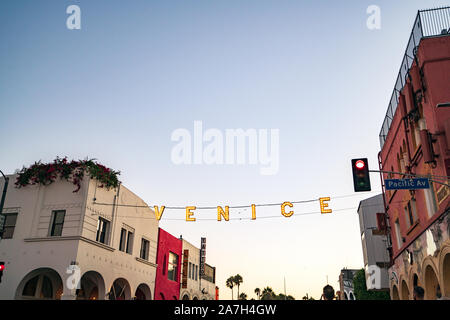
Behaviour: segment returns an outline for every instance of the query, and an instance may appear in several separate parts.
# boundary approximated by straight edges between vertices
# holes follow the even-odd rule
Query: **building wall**
[[[201,281],[201,285],[202,291],[203,292],[202,299],[207,300],[214,300],[215,298],[216,289],[215,280],[215,268],[212,267],[207,264],[205,264],[205,273],[209,270],[214,271],[214,278],[212,279],[207,279],[203,277],[202,277]]]
[[[450,117],[450,107],[437,107],[438,104],[450,103],[450,91],[448,87],[450,80],[450,35],[422,39],[418,47],[417,58],[409,71],[412,76],[416,70],[423,74],[422,81],[415,82],[413,78],[408,79],[402,93],[405,98],[405,105],[399,103],[390,129],[386,141],[380,154],[383,170],[398,171],[423,175],[450,176],[450,145],[447,141],[446,134],[450,134],[450,128],[448,124]],[[434,228],[443,230],[447,227],[440,222],[447,214],[450,202],[450,191],[448,187],[434,182],[431,186],[431,193],[425,190],[412,191],[406,190],[386,191],[392,243],[392,257],[394,264],[390,270],[390,276],[391,298],[411,298],[412,286],[409,280],[411,268],[418,271],[418,280],[425,280],[425,275],[420,273],[426,261],[432,261],[436,265],[440,263],[448,241],[448,233],[442,231],[441,236],[439,253],[432,253],[424,247],[424,243],[429,243],[429,231]],[[427,129],[433,138],[434,162],[425,164],[426,148],[426,141],[421,141],[420,130]],[[408,216],[405,212],[405,207],[414,197],[416,206],[416,216],[412,225],[408,221]],[[450,270],[445,269],[441,270],[435,266],[434,270],[441,288],[445,286],[444,279],[449,276]],[[411,265],[405,257],[412,255],[414,250],[419,252]],[[402,178],[398,175],[383,174],[383,178]],[[432,297],[432,293],[425,290],[427,296]],[[398,221],[399,231],[396,231],[396,221]],[[449,182],[444,177],[440,182]],[[436,202],[436,210],[431,209]],[[409,86],[413,95],[408,92]],[[436,227],[437,222],[441,227]],[[430,287],[428,291],[434,289]]]
[[[182,240],[179,239],[173,236],[164,230],[159,228],[157,259],[158,268],[157,268],[155,292],[155,300],[178,300],[180,296],[181,275],[182,265]],[[172,252],[178,256],[178,269],[175,281],[169,280],[168,277],[168,271],[169,253]]]
[[[80,249],[78,253],[77,260],[86,272],[92,270],[100,273],[104,280],[107,293],[116,279],[124,279],[126,296],[131,298],[135,296],[137,287],[145,288],[151,299],[154,299],[156,271],[156,259],[158,240],[158,221],[153,210],[147,207],[146,203],[122,184],[117,191],[99,188],[96,181],[92,180],[90,184],[87,198],[86,213],[83,220],[82,237],[93,241],[94,245],[85,241],[80,242]],[[111,222],[111,228],[106,245],[95,242],[97,231],[97,224],[99,216]],[[119,250],[121,228],[133,231],[133,237],[131,254]],[[143,238],[149,241],[148,260],[141,259],[141,242]],[[97,203],[115,203],[115,206],[93,204],[94,197]]]
[[[190,300],[198,299],[199,300],[214,300],[216,293],[215,287],[215,282],[209,281],[200,277],[199,273],[200,269],[200,249],[195,246],[187,241],[183,239],[183,250],[189,250],[189,256],[188,261],[192,264],[197,266],[197,275],[196,280],[190,278],[188,273],[187,288],[181,288],[180,293],[180,299],[186,298],[186,297]],[[205,263],[205,267],[209,270],[213,268]]]
[[[198,299],[200,300],[202,295],[200,285],[200,279],[198,274],[200,259],[200,249],[195,246],[187,241],[183,239],[182,244],[183,250],[189,250],[188,262],[192,265],[197,266],[197,280],[195,280],[195,273],[194,275],[194,279],[190,279],[188,271],[187,288],[181,288],[180,295],[180,299],[183,299],[183,297],[187,296],[189,300]]]
[[[18,213],[17,219],[12,239],[1,239],[0,244],[0,260],[5,262],[6,267],[0,288],[0,299],[22,298],[21,293],[26,282],[35,276],[48,275],[54,285],[53,298],[76,299],[76,288],[70,288],[67,283],[74,276],[79,276],[84,287],[93,283],[98,287],[97,299],[105,299],[107,293],[116,279],[121,278],[125,288],[127,298],[133,297],[139,284],[147,294],[147,298],[153,298],[154,282],[156,271],[156,251],[158,223],[152,210],[145,208],[129,208],[94,205],[93,200],[95,196],[98,202],[113,204],[115,195],[119,204],[144,204],[141,199],[122,186],[117,190],[108,190],[96,187],[96,182],[85,175],[79,192],[73,193],[74,185],[65,181],[57,181],[47,186],[29,186],[18,189],[14,187],[15,177],[11,175],[3,213]],[[118,245],[121,223],[126,223],[135,229],[132,254],[128,254],[118,251]],[[48,232],[51,218],[52,210],[66,210],[62,233],[60,237],[50,237]],[[98,216],[111,220],[111,227],[107,236],[110,241],[104,245],[96,241]],[[151,243],[148,261],[139,260],[140,238],[144,235]],[[68,272],[68,268],[75,268],[79,271]],[[0,188],[3,188],[4,181],[0,178]]]
[[[384,213],[385,211],[383,199],[383,194],[378,195],[361,201],[358,210],[360,225],[361,239],[363,251],[364,265],[366,276],[366,281],[368,290],[385,290],[389,289],[388,273],[387,270],[390,260],[388,250],[388,241],[386,233],[378,230],[377,213]]]
[[[356,300],[354,293],[353,280],[354,276],[358,270],[354,269],[342,269],[339,276],[340,292],[340,300]]]

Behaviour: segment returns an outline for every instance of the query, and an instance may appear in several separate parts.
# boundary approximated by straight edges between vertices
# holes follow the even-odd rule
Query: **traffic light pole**
[[[5,201],[7,189],[8,187],[9,179],[0,169],[0,172],[3,176],[5,181],[4,184],[2,195],[0,202],[0,215],[3,215],[3,209]],[[4,230],[4,224],[3,222],[0,231],[0,239],[2,238]]]

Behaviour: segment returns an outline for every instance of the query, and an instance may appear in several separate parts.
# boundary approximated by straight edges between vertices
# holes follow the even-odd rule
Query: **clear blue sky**
[[[121,181],[150,204],[181,205],[225,205],[291,201],[327,196],[353,194],[350,166],[350,158],[368,156],[372,169],[377,167],[378,135],[417,10],[444,5],[448,1],[277,1],[273,0],[205,1],[66,1],[0,1],[0,168],[9,173],[36,160],[51,161],[56,155],[72,158],[96,158],[104,164],[122,172]],[[317,215],[224,223],[199,221],[195,223],[162,221],[161,226],[173,234],[199,244],[201,236],[207,236],[207,260],[218,269],[218,282],[222,299],[231,297],[224,279],[239,272],[245,280],[241,289],[252,298],[254,287],[272,286],[277,293],[283,289],[283,277],[286,276],[288,293],[300,298],[307,292],[318,298],[327,276],[334,287],[342,267],[359,268],[363,265],[356,208],[325,216]],[[193,130],[193,120],[202,120],[205,128],[255,128],[280,129],[280,170],[275,176],[260,176],[258,166],[173,165],[170,158],[172,131],[178,128]],[[82,30],[66,29],[66,7],[76,3],[81,7]],[[381,30],[368,30],[366,8],[373,3],[381,8]],[[364,195],[331,201],[333,209],[357,207],[359,200],[369,196]],[[279,215],[279,207],[257,212],[261,215]],[[372,175],[373,190],[380,190],[378,175]],[[184,212],[167,212],[167,217],[184,217]],[[297,212],[319,209],[297,206]],[[214,211],[200,215],[216,217]]]

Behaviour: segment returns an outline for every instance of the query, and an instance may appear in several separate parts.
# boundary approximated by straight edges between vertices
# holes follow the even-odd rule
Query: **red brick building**
[[[379,157],[381,170],[400,173],[383,173],[383,179],[394,178],[406,178],[414,175],[427,176],[430,180],[430,189],[384,191],[390,228],[391,242],[391,266],[389,270],[389,280],[392,299],[412,299],[414,285],[419,285],[425,288],[425,299],[435,299],[440,294],[450,297],[450,233],[450,190],[448,186],[450,173],[450,7],[418,12],[380,135],[381,150]]]
[[[157,267],[155,283],[155,294],[154,296],[155,300],[178,300],[180,295],[181,271],[182,249],[182,240],[173,236],[159,227],[158,237],[157,262]]]

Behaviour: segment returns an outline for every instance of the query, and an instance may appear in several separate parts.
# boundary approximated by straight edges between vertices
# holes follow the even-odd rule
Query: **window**
[[[415,200],[413,197],[408,203],[406,207],[405,205],[405,214],[408,227],[409,228],[416,222],[418,218],[417,215]]]
[[[141,243],[141,247],[140,258],[146,260],[150,259],[149,258],[149,252],[150,242],[147,240],[143,238],[142,237]]]
[[[429,183],[430,187],[429,189],[425,189],[423,190],[425,198],[428,215],[430,217],[431,217],[436,213],[437,209],[436,197],[435,196],[434,187],[431,181]]]
[[[399,250],[401,248],[402,244],[403,243],[400,228],[399,222],[398,218],[395,222],[395,232],[397,240],[397,245]]]
[[[119,249],[121,251],[125,251],[125,242],[127,230],[123,228],[121,230],[120,240]]]
[[[188,278],[191,279],[192,279],[192,264],[193,263],[189,262],[188,269]]]
[[[58,210],[52,212],[51,222],[50,225],[49,236],[61,236],[64,222],[65,215],[66,211],[64,210]]]
[[[177,281],[178,267],[178,255],[174,254],[176,253],[169,252],[168,272],[168,279],[170,280]]]
[[[119,249],[120,251],[125,252],[129,254],[132,254],[133,244],[134,236],[133,232],[124,228],[122,228],[121,231]]]
[[[397,170],[398,172],[402,172],[402,168],[400,160],[400,157],[398,153],[397,154]]]
[[[198,278],[198,265],[195,265],[195,279],[197,282]]]
[[[13,236],[17,218],[17,213],[8,213],[3,215],[4,217],[4,221],[3,225],[0,226],[3,230],[2,240],[3,239],[11,239]]]
[[[126,251],[128,254],[132,254],[132,250],[134,235],[132,232],[128,231],[127,240]]]
[[[412,145],[413,147],[413,151],[415,151],[417,149],[418,145],[420,142],[420,135],[419,131],[417,127],[414,123],[411,123],[411,128],[410,132]]]
[[[97,230],[96,241],[103,243],[103,244],[107,244],[107,238],[109,230],[109,226],[110,222],[107,220],[103,218],[99,218],[97,226]]]

